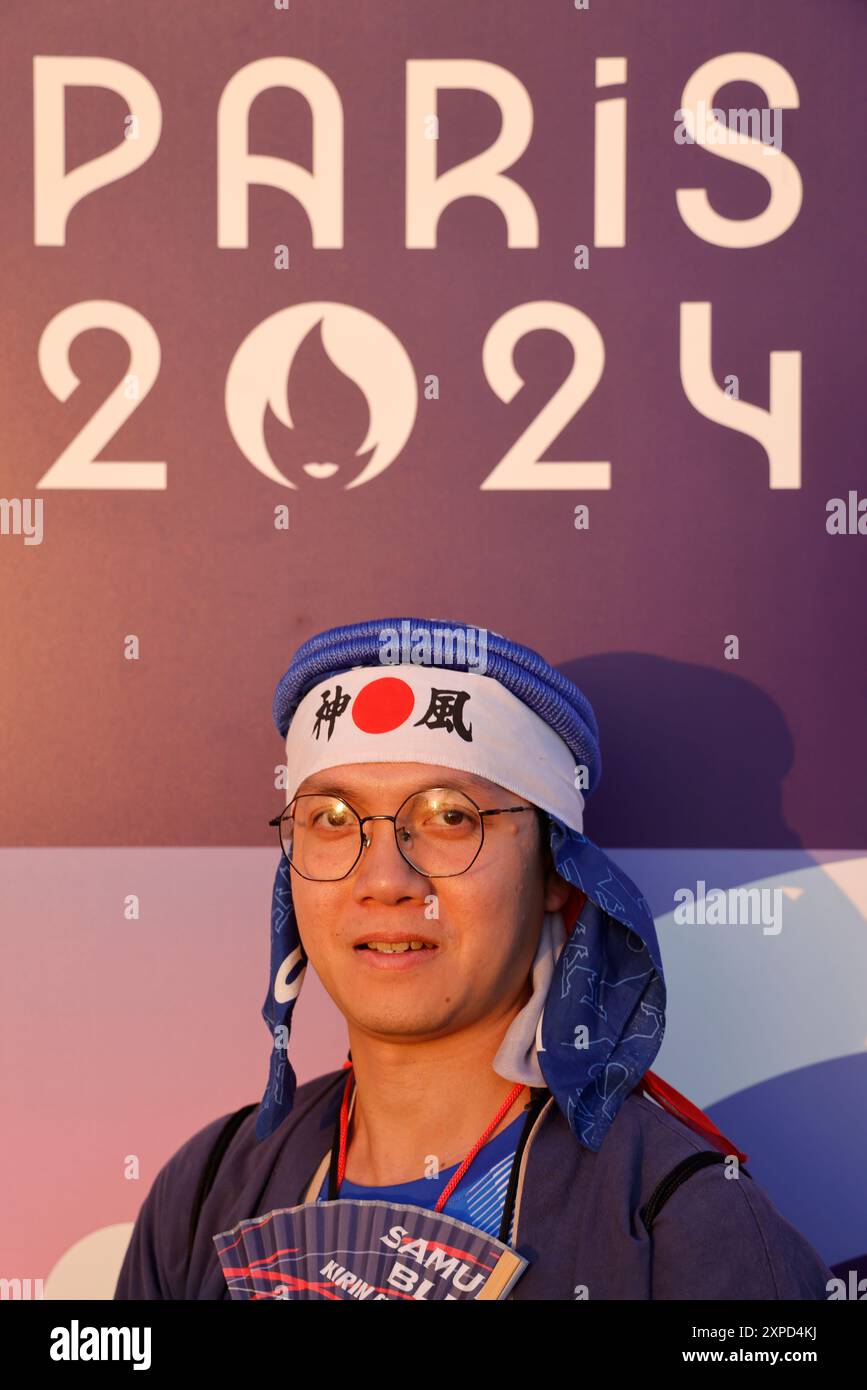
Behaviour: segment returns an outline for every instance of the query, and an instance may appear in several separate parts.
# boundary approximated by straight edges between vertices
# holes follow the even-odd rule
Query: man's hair
[[[548,814],[542,809],[538,807],[534,807],[536,814],[535,818],[539,829],[539,852],[541,857],[542,867],[546,869],[553,861],[550,845],[549,822]]]

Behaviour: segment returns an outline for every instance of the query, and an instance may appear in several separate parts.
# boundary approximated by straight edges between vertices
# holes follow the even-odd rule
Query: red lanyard
[[[447,1183],[434,1208],[435,1212],[441,1212],[458,1184],[466,1173],[478,1152],[513,1104],[524,1088],[524,1083],[517,1083],[513,1089],[505,1099],[490,1123]],[[348,1073],[344,1089],[340,1113],[340,1132],[338,1164],[336,1181],[338,1190],[344,1179],[347,1156],[348,1112],[350,1091],[354,1083],[354,1068],[348,1062]]]

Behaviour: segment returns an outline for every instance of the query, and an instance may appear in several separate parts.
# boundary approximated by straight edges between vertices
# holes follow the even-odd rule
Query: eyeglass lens
[[[405,803],[396,822],[397,841],[404,856],[421,874],[445,876],[462,872],[468,868],[478,852],[483,836],[482,820],[478,810],[460,791],[445,788],[419,792]],[[339,879],[348,874],[359,855],[361,844],[359,818],[351,808],[336,795],[302,794],[293,800],[280,822],[281,843],[291,864],[305,877],[323,880]],[[371,835],[374,823],[368,822],[364,833]]]

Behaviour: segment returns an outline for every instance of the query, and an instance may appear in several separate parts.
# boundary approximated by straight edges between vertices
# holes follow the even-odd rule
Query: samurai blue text
[[[447,1254],[445,1250],[424,1240],[407,1240],[408,1232],[396,1225],[381,1240],[383,1244],[400,1249],[401,1261],[396,1261],[386,1277],[386,1282],[402,1294],[417,1300],[427,1300],[435,1288],[434,1278],[422,1277],[430,1274],[440,1280],[447,1280],[460,1295],[470,1294],[484,1283],[484,1274],[472,1271],[466,1261]],[[353,1299],[376,1301],[394,1296],[376,1291],[376,1287],[332,1259],[319,1271],[320,1276],[346,1292]],[[446,1293],[444,1299],[455,1301],[455,1294]],[[415,1268],[407,1261],[415,1261]]]

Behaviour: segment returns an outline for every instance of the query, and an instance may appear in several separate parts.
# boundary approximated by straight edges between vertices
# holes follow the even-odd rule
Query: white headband
[[[576,781],[577,764],[567,745],[550,726],[492,676],[409,663],[363,666],[321,679],[298,704],[285,740],[288,774],[287,805],[307,776],[337,765],[376,762],[420,762],[471,772],[513,792],[560,819],[566,825],[582,833],[584,800]]]

